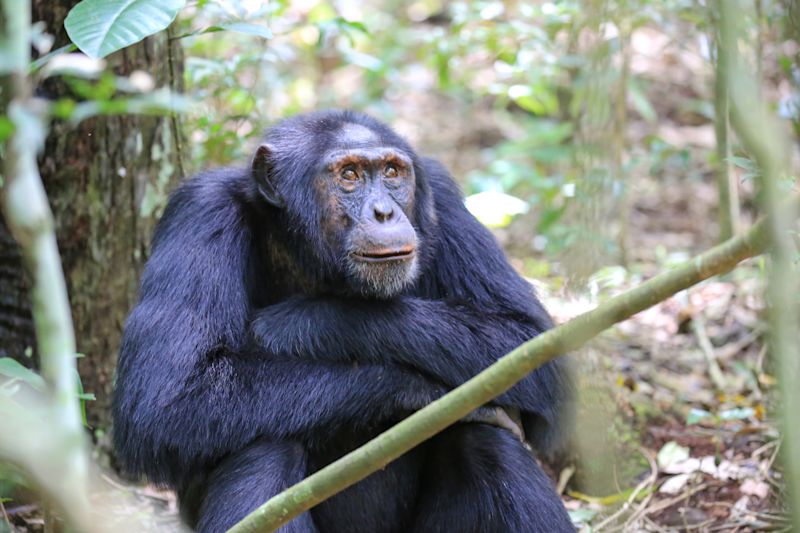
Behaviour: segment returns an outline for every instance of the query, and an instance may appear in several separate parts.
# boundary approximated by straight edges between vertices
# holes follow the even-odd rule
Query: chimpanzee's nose
[[[373,207],[375,219],[381,223],[390,221],[394,216],[394,209],[390,202],[385,200],[380,200],[375,203]]]

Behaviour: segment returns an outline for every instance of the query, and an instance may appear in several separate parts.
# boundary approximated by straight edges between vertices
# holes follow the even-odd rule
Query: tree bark
[[[166,203],[168,193],[183,173],[180,149],[183,144],[176,117],[123,116],[89,118],[76,126],[58,120],[52,124],[44,152],[39,159],[41,175],[54,212],[57,236],[69,292],[79,353],[85,354],[78,364],[85,391],[96,394],[97,400],[86,405],[91,425],[103,428],[108,426],[113,373],[124,320],[135,300],[141,271],[149,253],[149,242],[154,226]],[[0,224],[0,356],[10,356],[33,365],[35,361],[22,356],[28,347],[35,347],[33,324],[30,317],[29,284],[24,275],[18,250],[5,225]],[[163,32],[107,58],[109,69],[120,77],[141,69],[153,77],[157,87],[168,86],[177,91],[182,90],[183,58],[178,41],[169,41],[168,33]],[[76,0],[34,0],[32,20],[44,22],[46,31],[55,36],[54,49],[69,43],[62,23]],[[37,89],[40,96],[55,99],[69,94],[67,86],[58,80],[49,80]]]

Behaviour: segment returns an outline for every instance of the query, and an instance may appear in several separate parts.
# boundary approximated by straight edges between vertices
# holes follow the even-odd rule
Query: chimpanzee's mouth
[[[376,262],[403,261],[411,259],[414,257],[416,250],[412,245],[399,248],[389,248],[364,251],[358,251],[351,254],[356,260],[366,262]]]

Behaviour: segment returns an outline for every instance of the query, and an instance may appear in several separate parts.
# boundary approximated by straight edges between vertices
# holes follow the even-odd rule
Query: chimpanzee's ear
[[[265,200],[272,205],[281,208],[285,206],[283,199],[276,189],[274,181],[273,162],[274,151],[270,145],[263,144],[258,147],[253,160],[251,168],[252,176],[258,187],[260,193]]]

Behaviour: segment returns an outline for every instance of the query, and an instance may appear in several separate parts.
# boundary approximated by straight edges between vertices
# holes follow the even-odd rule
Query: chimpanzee
[[[185,182],[173,194],[157,229],[142,281],[140,300],[128,319],[121,349],[114,402],[114,443],[126,469],[177,489],[185,518],[200,532],[223,532],[272,496],[348,452],[476,374],[516,346],[551,327],[551,320],[528,284],[511,268],[489,231],[468,213],[453,179],[437,161],[419,157],[401,137],[372,117],[350,111],[326,111],[291,117],[270,129],[249,168],[206,171]],[[281,531],[346,533],[419,532],[573,532],[570,520],[554,488],[525,444],[484,411],[500,407],[519,412],[524,430],[535,449],[544,454],[560,444],[570,421],[570,377],[566,364],[556,360],[535,371],[495,401],[360,482],[287,524]]]

